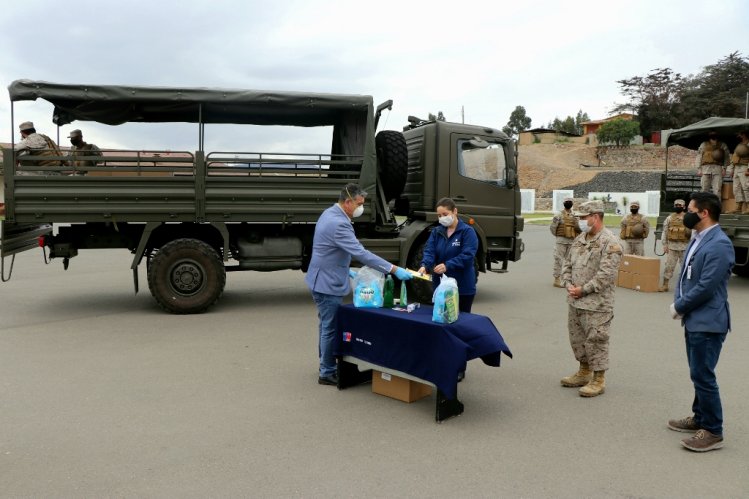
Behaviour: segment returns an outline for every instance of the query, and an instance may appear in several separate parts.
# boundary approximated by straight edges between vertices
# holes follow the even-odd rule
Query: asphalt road
[[[749,497],[749,340],[747,336],[749,281],[733,277],[729,288],[735,329],[727,338],[718,370],[725,412],[725,448],[697,455],[678,445],[683,435],[666,429],[666,419],[690,415],[692,395],[680,326],[667,315],[671,294],[618,290],[611,348],[612,357],[605,395],[588,400],[559,385],[559,379],[577,368],[567,341],[565,291],[551,287],[552,238],[546,227],[530,226],[524,233],[526,252],[507,274],[481,275],[474,311],[492,318],[515,355],[497,369],[472,361],[458,393],[466,408],[463,415],[440,424],[434,422],[434,397],[408,404],[373,394],[369,384],[342,391],[317,384],[316,313],[300,272],[230,273],[224,297],[208,314],[175,317],[161,312],[146,290],[134,297],[126,251],[81,252],[65,273],[59,260],[46,267],[38,250],[18,256],[11,281],[0,286],[0,496],[5,497],[511,497]]]

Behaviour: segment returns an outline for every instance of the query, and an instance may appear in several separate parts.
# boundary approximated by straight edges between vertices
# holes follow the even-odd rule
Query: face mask
[[[572,208],[573,204],[572,202],[565,202],[564,205],[565,209],[569,209],[568,210]]]
[[[454,221],[452,215],[447,215],[443,217],[438,217],[439,222],[442,226],[447,227],[451,226]]]
[[[589,224],[588,226],[587,220],[579,220],[578,223],[580,230],[584,233],[585,233],[589,232],[592,228]]]
[[[361,216],[363,214],[364,210],[364,206],[362,205],[358,206],[357,206],[352,215],[352,218],[356,218]]]
[[[73,146],[78,146],[82,143],[82,139],[71,139],[70,141]]]
[[[637,208],[633,208],[631,209],[630,210],[632,214],[637,214],[639,210]]]
[[[684,208],[682,207],[675,207],[675,212],[678,213],[682,213],[684,210]]]
[[[701,220],[698,214],[693,212],[689,212],[684,215],[683,220],[684,225],[689,229],[693,229]]]

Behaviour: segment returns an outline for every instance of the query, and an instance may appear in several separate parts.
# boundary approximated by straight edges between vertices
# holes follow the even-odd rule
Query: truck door
[[[508,171],[514,163],[508,146],[491,138],[472,137],[462,134],[453,134],[451,142],[450,196],[456,203],[460,213],[473,217],[480,226],[488,238],[513,237],[515,232],[514,219],[519,210],[519,196],[514,186],[509,188],[508,175],[515,179],[515,171]]]

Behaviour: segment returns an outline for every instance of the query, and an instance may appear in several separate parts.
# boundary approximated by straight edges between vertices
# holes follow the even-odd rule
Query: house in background
[[[583,136],[588,135],[595,134],[601,126],[605,123],[618,119],[622,119],[627,121],[631,121],[635,119],[636,115],[629,113],[622,113],[600,120],[593,120],[580,123],[583,127]]]

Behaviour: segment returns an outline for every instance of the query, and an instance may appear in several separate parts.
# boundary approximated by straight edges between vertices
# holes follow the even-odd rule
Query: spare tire
[[[408,159],[407,148],[405,138],[401,132],[386,130],[378,133],[376,137],[376,149],[378,161],[379,176],[387,202],[399,197],[402,193],[405,187],[408,171]]]

